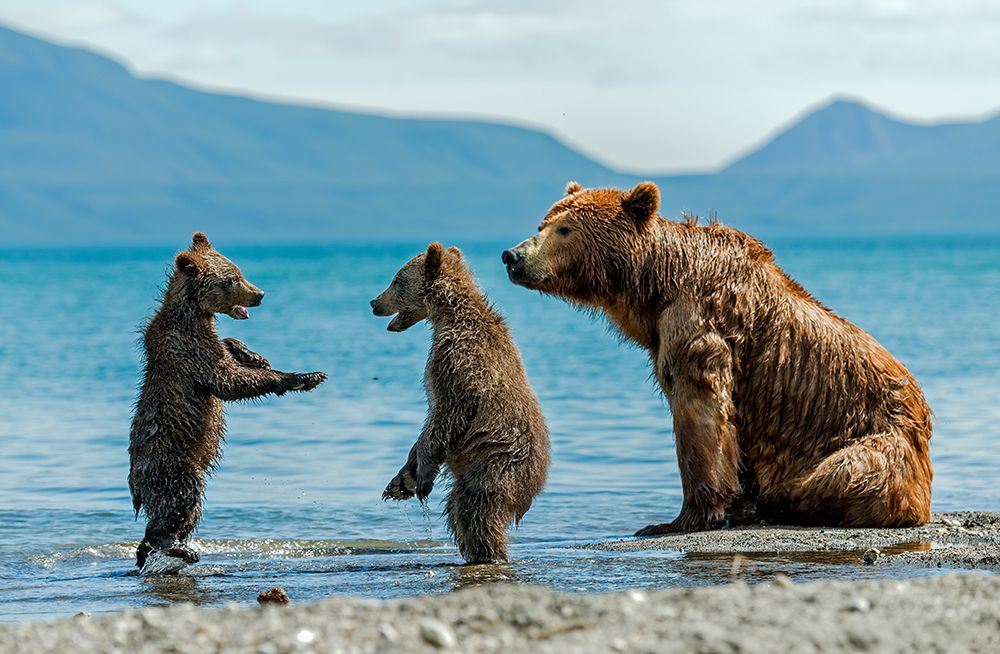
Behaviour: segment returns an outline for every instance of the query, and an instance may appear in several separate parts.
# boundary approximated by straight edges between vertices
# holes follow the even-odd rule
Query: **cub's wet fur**
[[[144,374],[140,395],[134,411],[129,446],[130,463],[129,486],[137,516],[141,509],[147,517],[145,535],[138,547],[136,564],[141,570],[151,552],[193,564],[200,556],[186,541],[200,521],[206,477],[217,462],[224,433],[223,402],[312,389],[327,378],[322,372],[288,373],[273,370],[267,360],[235,339],[219,340],[215,325],[215,313],[223,313],[237,319],[249,318],[247,307],[260,305],[264,293],[244,278],[237,266],[213,248],[203,233],[194,233],[191,248],[178,254],[161,305],[144,330]]]
[[[506,529],[513,522],[519,522],[546,481],[550,455],[548,432],[539,404],[529,384],[518,351],[503,320],[479,290],[459,250],[432,243],[425,252],[412,259],[396,275],[391,285],[370,304],[377,316],[395,315],[387,329],[400,332],[425,319],[431,322],[433,337],[424,380],[429,406],[427,421],[405,464],[384,491],[383,499],[427,498],[443,463],[454,478],[445,511],[450,529],[464,559],[470,563],[508,561]]]

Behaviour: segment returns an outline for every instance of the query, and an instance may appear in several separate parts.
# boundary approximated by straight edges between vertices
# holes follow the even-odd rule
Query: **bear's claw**
[[[416,482],[409,470],[403,469],[390,481],[383,493],[382,500],[406,500],[414,497],[416,490]]]

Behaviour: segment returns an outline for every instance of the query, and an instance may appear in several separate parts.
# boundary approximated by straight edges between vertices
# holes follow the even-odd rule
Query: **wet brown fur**
[[[506,530],[512,522],[519,522],[545,484],[550,457],[548,432],[541,410],[527,379],[517,349],[504,322],[478,288],[459,251],[435,243],[400,269],[390,287],[371,303],[376,315],[398,314],[388,328],[399,332],[426,317],[434,332],[424,378],[429,407],[425,425],[404,466],[386,488],[384,499],[407,499],[415,495],[422,501],[427,497],[442,464],[446,465],[453,479],[446,505],[448,524],[463,557],[470,563],[508,561]]]
[[[642,535],[719,527],[749,502],[755,503],[759,516],[786,523],[884,527],[919,525],[929,520],[932,472],[929,454],[931,412],[910,372],[868,334],[823,306],[775,264],[771,252],[754,237],[716,223],[701,227],[692,216],[675,223],[658,216],[659,190],[647,181],[624,193],[613,189],[584,190],[574,183],[548,213],[536,234],[505,254],[512,282],[566,299],[585,308],[602,311],[623,335],[649,351],[656,377],[671,406],[684,498],[680,513],[672,523],[644,528]]]
[[[285,373],[271,369],[269,362],[235,339],[219,340],[215,325],[215,313],[226,313],[238,318],[246,317],[237,307],[258,305],[264,293],[247,281],[234,264],[212,248],[204,234],[196,232],[190,249],[179,253],[160,307],[144,330],[144,378],[133,418],[129,448],[130,462],[129,485],[136,513],[143,509],[148,520],[145,535],[137,550],[137,565],[141,568],[150,550],[165,550],[171,555],[197,560],[197,554],[184,544],[201,519],[205,479],[217,462],[224,433],[223,402],[247,399],[294,390],[310,390],[326,379],[323,373]]]

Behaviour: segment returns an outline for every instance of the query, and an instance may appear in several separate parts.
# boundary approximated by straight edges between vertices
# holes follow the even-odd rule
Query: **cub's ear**
[[[460,249],[454,246],[448,247],[448,252],[457,259],[462,259],[462,253]]]
[[[192,243],[192,249],[198,250],[211,248],[211,245],[204,233],[199,231],[193,234]]]
[[[583,188],[581,184],[575,181],[570,181],[567,185],[565,190],[566,196],[572,195],[583,190]]]
[[[204,263],[200,256],[194,255],[188,252],[182,252],[177,255],[175,262],[177,270],[188,275],[195,275],[202,271]]]
[[[660,193],[658,188],[653,182],[640,182],[633,188],[623,194],[621,202],[623,210],[639,224],[644,224],[656,214],[660,203]]]
[[[444,254],[443,246],[438,242],[434,242],[428,246],[426,253],[425,266],[425,276],[428,281],[435,279],[439,274]]]

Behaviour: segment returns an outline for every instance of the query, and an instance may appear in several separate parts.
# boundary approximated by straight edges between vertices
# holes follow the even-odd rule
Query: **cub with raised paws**
[[[195,232],[191,248],[178,254],[161,305],[144,330],[145,374],[131,427],[129,485],[136,514],[144,510],[147,520],[144,538],[138,546],[136,565],[145,572],[174,571],[200,558],[187,540],[200,521],[206,478],[217,462],[224,433],[223,402],[313,389],[327,378],[323,372],[287,373],[271,369],[269,361],[235,339],[218,339],[214,315],[219,312],[240,320],[250,317],[246,307],[259,305],[264,293],[244,278],[238,267],[212,247],[204,234]],[[155,565],[146,565],[150,555],[154,555]]]

